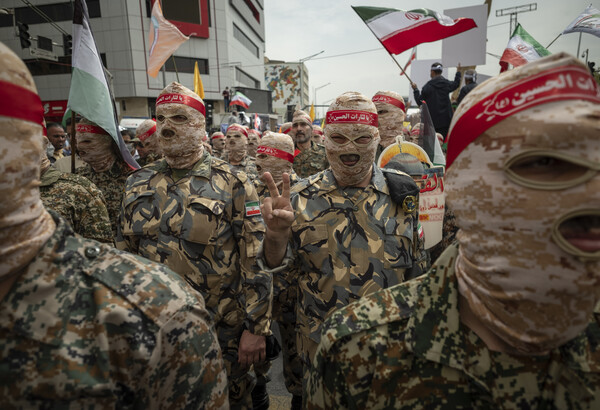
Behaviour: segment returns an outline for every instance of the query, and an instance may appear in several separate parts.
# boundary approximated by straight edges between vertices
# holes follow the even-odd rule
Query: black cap
[[[440,63],[437,62],[432,64],[431,69],[433,71],[439,71],[439,72],[443,71],[443,65]]]

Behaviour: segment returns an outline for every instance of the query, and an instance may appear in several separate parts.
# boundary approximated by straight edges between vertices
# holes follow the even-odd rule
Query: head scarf
[[[153,153],[156,154],[160,153],[160,149],[158,141],[157,126],[155,120],[149,119],[142,122],[137,128],[135,132],[135,137],[139,139],[141,143],[138,148],[138,152],[141,158],[144,158]]]

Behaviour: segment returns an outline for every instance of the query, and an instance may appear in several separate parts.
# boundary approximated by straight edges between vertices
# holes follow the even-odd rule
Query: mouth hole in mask
[[[600,210],[579,210],[567,214],[558,219],[555,223],[552,230],[552,238],[557,245],[566,252],[572,255],[585,259],[600,259]]]
[[[520,153],[508,159],[504,165],[503,169],[508,179],[517,184],[524,187],[541,190],[560,190],[575,186],[588,181],[596,175],[600,166],[584,159],[570,156],[559,152],[543,150],[535,150]]]
[[[356,154],[341,154],[340,157],[341,162],[346,166],[352,167],[358,163],[360,159],[360,155]]]

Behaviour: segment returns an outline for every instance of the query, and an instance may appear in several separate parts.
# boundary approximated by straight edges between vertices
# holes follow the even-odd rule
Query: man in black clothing
[[[465,72],[465,85],[461,89],[457,101],[457,105],[460,105],[463,99],[472,89],[476,87],[477,83],[476,84],[477,74],[475,70],[470,69]]]
[[[450,93],[459,87],[461,78],[460,67],[459,63],[454,81],[450,81],[442,76],[443,67],[441,63],[434,63],[431,67],[431,80],[426,83],[420,93],[416,84],[411,82],[414,93],[415,102],[420,106],[423,100],[427,103],[427,106],[430,113],[435,130],[446,138],[451,120],[453,112],[449,96]]]

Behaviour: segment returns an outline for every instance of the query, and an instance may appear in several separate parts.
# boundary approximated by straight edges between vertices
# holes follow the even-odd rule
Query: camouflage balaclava
[[[142,122],[136,129],[135,133],[135,137],[140,140],[141,144],[137,149],[139,154],[141,158],[145,158],[150,154],[160,154],[160,149],[158,139],[157,126],[155,120],[149,119]]]
[[[113,148],[113,139],[105,130],[83,117],[76,126],[77,152],[81,159],[92,167],[95,172],[103,172],[109,170],[116,161],[117,157]]]
[[[227,128],[226,137],[226,149],[228,153],[230,163],[236,165],[243,161],[247,154],[248,136],[247,128],[238,124],[232,124]]]
[[[337,98],[329,107],[326,115],[325,134],[325,145],[327,157],[333,173],[338,183],[343,186],[353,186],[364,180],[372,170],[376,152],[380,139],[377,127],[378,122],[376,108],[373,102],[362,94],[355,92],[346,92]],[[337,142],[331,136],[338,140],[345,140]]]
[[[292,128],[294,133],[293,137],[296,144],[302,144],[307,142],[311,140],[312,134],[312,121],[309,115],[305,111],[301,110],[296,110],[293,115]]]
[[[372,99],[377,109],[378,119],[379,123],[378,127],[381,139],[380,145],[385,148],[395,143],[396,136],[403,135],[403,124],[405,117],[405,106],[403,98],[400,94],[392,91],[378,91]]]
[[[285,134],[290,135],[293,139],[292,124],[291,122],[286,122],[281,125],[280,130],[279,132]]]
[[[251,128],[248,132],[248,141],[247,152],[248,156],[255,157],[256,157],[256,151],[259,144],[261,135],[259,131],[252,129]]]
[[[283,173],[291,173],[294,159],[294,143],[292,139],[289,135],[279,133],[265,132],[257,149],[256,166],[261,179],[264,172],[270,172],[276,184],[282,183],[283,177]]]
[[[318,144],[323,144],[324,135],[322,129],[319,125],[313,124],[312,129],[312,141]]]
[[[205,127],[205,107],[201,98],[191,90],[176,82],[172,82],[162,91],[157,99],[156,106],[157,126],[159,146],[169,166],[175,169],[191,169],[200,159],[204,153],[203,139],[206,134]]]
[[[225,135],[221,132],[216,132],[212,134],[211,139],[213,150],[216,153],[214,154],[218,154],[222,153],[225,147]]]
[[[600,295],[600,147],[600,96],[597,85],[586,66],[573,57],[560,53],[533,62],[486,81],[468,94],[455,113],[450,129],[447,161],[448,169],[445,180],[448,203],[454,211],[459,231],[457,237],[460,244],[456,267],[459,290],[475,313],[492,332],[521,354],[541,354],[566,343],[585,329]]]
[[[45,148],[40,157],[40,175],[42,175],[49,169],[51,165],[51,161],[50,161],[47,153],[48,149],[48,147],[52,145],[49,140],[46,136],[43,136],[43,145]]]
[[[54,232],[56,226],[52,218],[44,208],[40,198],[39,188],[40,184],[40,159],[46,152],[46,146],[43,141],[43,108],[32,77],[25,65],[7,46],[0,42],[0,270],[0,280],[6,279],[16,274],[31,261]]]

